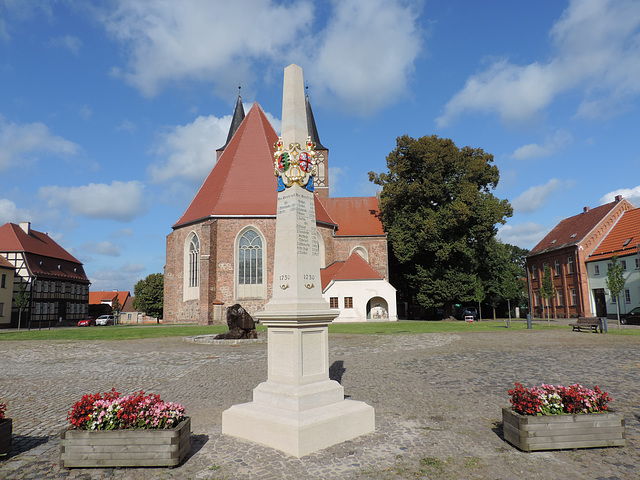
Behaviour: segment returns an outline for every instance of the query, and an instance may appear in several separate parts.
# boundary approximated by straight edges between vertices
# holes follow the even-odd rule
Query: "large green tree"
[[[522,305],[526,296],[526,286],[524,266],[524,257],[528,251],[519,247],[502,243],[495,238],[488,243],[485,256],[481,260],[480,277],[487,294],[487,301],[493,308],[493,317],[496,318],[495,310],[498,305],[506,303],[508,312],[508,322],[506,326],[510,326],[512,302],[517,305]]]
[[[163,274],[158,273],[148,275],[145,279],[138,281],[134,287],[134,294],[135,298],[133,304],[134,308],[145,313],[145,314],[158,319],[161,319],[163,315],[163,304],[164,278]]]
[[[430,135],[416,139],[405,135],[397,139],[397,146],[387,157],[388,172],[378,174],[370,172],[369,179],[383,188],[380,197],[381,218],[389,240],[395,262],[391,265],[403,280],[402,288],[406,288],[411,297],[424,307],[444,306],[448,314],[452,312],[451,305],[457,301],[471,301],[476,298],[477,276],[488,244],[496,233],[496,224],[503,223],[513,212],[507,200],[500,200],[490,192],[498,185],[499,171],[493,163],[493,156],[482,150],[468,147],[458,148],[452,140]]]

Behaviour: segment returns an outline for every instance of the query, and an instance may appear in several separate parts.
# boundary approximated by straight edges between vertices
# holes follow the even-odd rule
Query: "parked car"
[[[96,319],[95,324],[101,326],[109,325],[113,325],[114,321],[114,317],[110,315],[104,315],[100,316]]]
[[[463,308],[459,310],[458,317],[459,320],[463,320],[466,318],[464,317],[472,316],[474,321],[478,321],[478,316],[477,309],[474,307],[463,307]]]
[[[629,324],[640,325],[640,306],[634,308],[625,314],[621,314],[620,318],[621,324]]]
[[[78,321],[78,327],[93,326],[97,325],[96,324],[96,322],[94,318],[90,317],[86,317]]]

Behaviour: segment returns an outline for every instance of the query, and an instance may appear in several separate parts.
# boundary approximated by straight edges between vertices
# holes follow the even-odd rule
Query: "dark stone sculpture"
[[[227,324],[229,328],[228,332],[216,336],[215,339],[253,339],[257,338],[257,333],[255,329],[255,322],[249,313],[239,304],[236,304],[227,308]]]

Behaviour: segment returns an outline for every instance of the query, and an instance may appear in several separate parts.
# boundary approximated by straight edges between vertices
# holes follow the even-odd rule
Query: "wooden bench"
[[[597,317],[579,317],[575,323],[570,323],[569,326],[573,327],[573,331],[582,331],[582,329],[586,329],[598,334],[598,329],[601,325],[601,320]]]

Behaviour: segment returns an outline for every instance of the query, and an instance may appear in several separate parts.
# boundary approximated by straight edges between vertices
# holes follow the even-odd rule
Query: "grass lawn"
[[[120,340],[203,335],[227,332],[227,325],[210,326],[188,325],[117,325],[119,326],[85,327],[67,327],[37,330],[5,331],[0,330],[0,341],[41,340]],[[399,334],[418,333],[507,331],[505,321],[486,321],[469,324],[461,321],[455,322],[420,321],[401,321],[389,323],[333,324],[329,326],[329,333],[355,334]],[[526,330],[526,322],[518,322],[512,321],[511,330]],[[549,327],[533,324],[536,330],[551,328],[567,329],[566,326],[553,326]],[[257,325],[257,330],[262,331],[267,328],[262,325]]]
[[[202,335],[222,333],[227,331],[227,325],[210,326],[188,325],[119,325],[117,326],[87,327],[67,327],[37,330],[5,331],[0,330],[0,341],[43,340],[121,340]],[[502,332],[526,330],[526,320],[512,320],[510,329],[507,329],[505,320],[468,323],[461,321],[403,321],[384,323],[368,323],[334,324],[329,325],[329,333],[346,334],[383,334],[450,333],[477,332]],[[624,327],[620,328],[615,325],[609,325],[608,333],[616,335],[640,335],[640,329]],[[571,330],[567,325],[548,325],[541,323],[533,323],[533,330]],[[258,332],[266,330],[265,326],[257,325]]]

